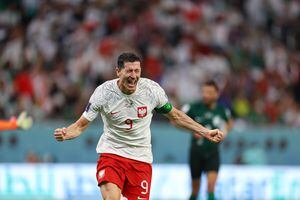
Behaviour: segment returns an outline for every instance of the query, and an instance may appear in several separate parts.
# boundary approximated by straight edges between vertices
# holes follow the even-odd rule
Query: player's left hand
[[[64,127],[62,128],[57,128],[54,133],[54,136],[57,141],[64,141],[66,138],[66,128]]]
[[[221,131],[218,129],[212,129],[214,130],[209,130],[207,134],[204,135],[204,137],[211,141],[218,143],[219,142],[223,140],[224,140],[225,136],[225,134]]]

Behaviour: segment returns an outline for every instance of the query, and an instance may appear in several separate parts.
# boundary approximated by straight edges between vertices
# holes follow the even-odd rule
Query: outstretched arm
[[[90,122],[83,116],[81,116],[77,121],[66,128],[65,127],[61,128],[57,128],[54,133],[54,136],[57,141],[61,141],[73,139],[79,136],[88,126]]]
[[[171,123],[177,127],[185,129],[193,133],[199,134],[200,135],[214,142],[219,142],[224,139],[224,133],[221,131],[217,129],[211,130],[208,129],[196,122],[188,116],[183,112],[173,107],[171,111],[164,115],[171,121]]]

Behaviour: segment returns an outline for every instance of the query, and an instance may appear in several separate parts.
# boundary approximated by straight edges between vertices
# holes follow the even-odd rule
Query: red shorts
[[[104,182],[108,182],[116,184],[121,190],[123,196],[130,200],[134,200],[141,199],[148,200],[150,195],[151,180],[152,174],[152,168],[151,164],[122,157],[114,154],[102,153],[98,160],[96,177],[98,182],[98,187]]]

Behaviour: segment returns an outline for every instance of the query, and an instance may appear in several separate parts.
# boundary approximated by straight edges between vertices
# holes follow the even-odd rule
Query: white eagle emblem
[[[140,106],[142,107],[137,107],[137,114],[138,118],[142,118],[146,116],[147,114],[147,106]]]

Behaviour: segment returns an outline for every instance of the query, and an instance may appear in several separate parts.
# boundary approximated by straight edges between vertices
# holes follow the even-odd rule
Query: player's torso
[[[219,128],[217,129],[222,129],[225,127],[223,127],[226,123],[226,118],[224,114],[225,113],[224,108],[218,105],[215,108],[211,109],[206,106],[202,103],[198,103],[191,107],[191,111],[193,116],[193,118],[196,122],[200,123],[205,126],[205,127],[210,129],[214,129]]]
[[[105,127],[111,129],[108,131],[117,132],[126,135],[138,134],[144,128],[149,127],[151,121],[153,108],[148,98],[144,96],[137,97],[136,95],[131,97],[126,97],[122,95],[121,96],[117,95],[115,99],[113,99],[105,105],[101,114]]]
[[[191,106],[191,110],[189,112],[191,117],[197,122],[209,129],[217,129],[224,130],[224,129],[226,125],[226,118],[224,113],[224,108],[218,105],[215,108],[211,109],[206,106],[201,102],[194,104]],[[211,142],[206,139],[201,138],[199,139],[193,138],[192,141],[192,145],[198,148],[205,150],[209,150],[213,151],[218,149],[218,144]]]
[[[109,137],[118,141],[123,141],[127,142],[132,145],[150,145],[150,125],[152,117],[152,112],[155,106],[155,104],[151,94],[150,88],[146,86],[143,79],[141,79],[138,84],[137,90],[134,94],[130,95],[126,95],[121,92],[118,87],[116,83],[112,83],[110,92],[107,96],[107,100],[101,112],[101,114],[104,124],[104,133]]]

